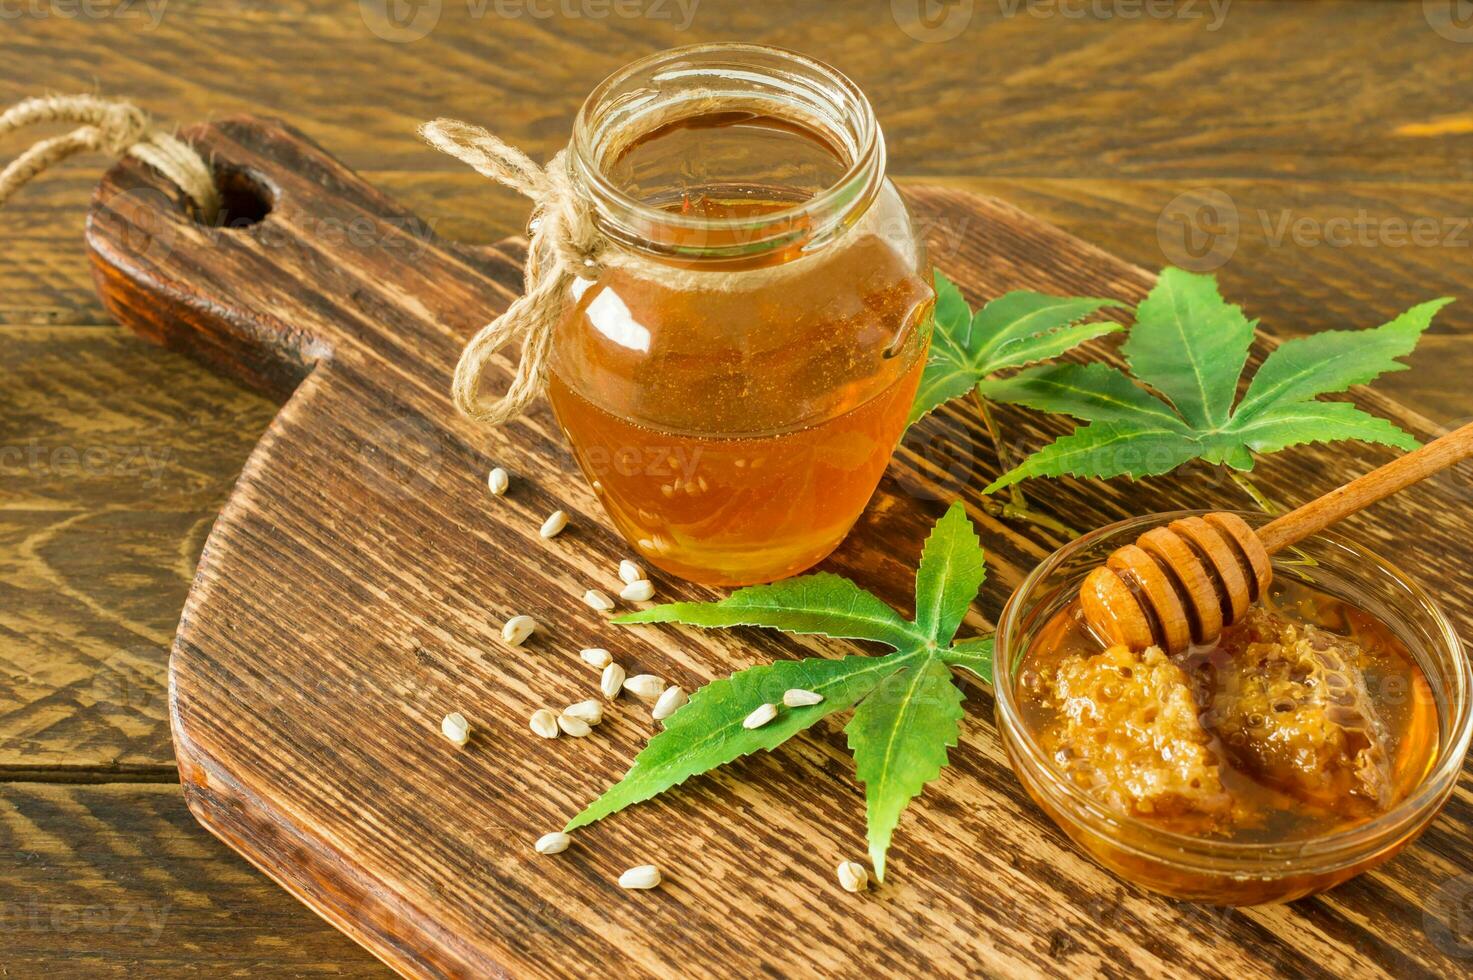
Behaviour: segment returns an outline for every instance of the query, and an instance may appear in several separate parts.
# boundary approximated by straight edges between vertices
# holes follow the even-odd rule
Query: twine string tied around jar
[[[498,426],[521,415],[544,388],[553,333],[564,313],[573,278],[595,275],[611,255],[607,240],[596,227],[589,205],[572,188],[565,149],[556,153],[545,167],[483,128],[452,119],[438,119],[421,126],[420,133],[432,146],[470,165],[480,173],[530,198],[534,205],[525,274],[525,292],[502,313],[479,330],[465,346],[453,377],[452,394],[456,407],[470,419]],[[497,353],[520,338],[522,352],[510,385],[500,397],[483,395],[482,380]]]

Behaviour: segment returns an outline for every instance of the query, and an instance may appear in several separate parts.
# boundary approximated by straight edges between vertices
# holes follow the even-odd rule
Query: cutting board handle
[[[520,274],[505,255],[440,240],[428,222],[403,209],[292,127],[271,118],[237,117],[195,127],[182,133],[212,164],[225,201],[220,219],[207,225],[196,220],[178,188],[146,165],[128,158],[112,167],[96,188],[88,214],[86,239],[97,289],[109,313],[141,335],[192,356],[259,389],[284,398],[323,360],[397,362],[401,370],[406,357],[424,362],[458,349],[466,336],[514,297],[511,288],[488,300],[483,273],[501,282],[515,282]]]

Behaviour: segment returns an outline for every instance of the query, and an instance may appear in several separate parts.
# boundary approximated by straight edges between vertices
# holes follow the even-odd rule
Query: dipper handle
[[[1228,512],[1178,520],[1141,535],[1135,543],[1120,547],[1087,577],[1079,592],[1083,613],[1093,630],[1108,641],[1138,649],[1155,644],[1170,653],[1180,652],[1193,643],[1210,643],[1242,616],[1250,604],[1266,593],[1273,574],[1269,556],[1410,485],[1473,456],[1473,423],[1468,424],[1253,531],[1241,518]]]
[[[1299,541],[1360,510],[1473,455],[1473,423],[1469,423],[1308,503],[1258,529],[1257,534],[1266,551],[1271,554]]]

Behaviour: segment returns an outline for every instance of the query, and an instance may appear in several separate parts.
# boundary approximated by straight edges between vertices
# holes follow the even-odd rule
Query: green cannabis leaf
[[[985,577],[985,559],[976,531],[958,502],[935,525],[924,546],[916,578],[916,620],[909,623],[884,602],[844,578],[824,572],[740,590],[720,602],[667,604],[614,618],[617,623],[680,623],[704,627],[761,626],[792,632],[874,641],[894,648],[890,655],[803,659],[752,667],[705,685],[665,722],[666,728],[651,739],[624,777],[566,825],[570,831],[654,796],[694,776],[758,750],[771,750],[826,716],[854,707],[854,714],[845,731],[866,795],[869,849],[877,877],[883,882],[887,849],[903,809],[947,763],[947,750],[957,744],[963,694],[952,681],[949,667],[960,667],[990,682],[993,642],[990,636],[951,642]],[[796,688],[812,691],[824,697],[817,705],[781,709],[773,721],[752,730],[742,723],[761,704],[781,705],[785,691]]]
[[[1269,355],[1238,401],[1237,392],[1257,323],[1221,297],[1214,277],[1167,267],[1138,311],[1122,350],[1132,374],[1099,363],[1044,365],[978,384],[983,395],[993,400],[1071,416],[1087,423],[1041,449],[986,488],[987,494],[1035,476],[1138,477],[1162,474],[1196,457],[1246,472],[1254,466],[1253,453],[1269,453],[1307,442],[1358,440],[1414,449],[1417,440],[1393,424],[1345,402],[1321,402],[1318,398],[1405,368],[1397,359],[1410,353],[1438,310],[1452,300],[1445,298],[1419,304],[1379,328],[1326,332],[1285,342]]]
[[[935,274],[936,297],[933,334],[928,359],[908,421],[913,423],[945,402],[969,394],[982,381],[997,372],[1056,357],[1086,341],[1122,329],[1114,322],[1078,323],[1103,308],[1127,305],[1114,300],[1094,298],[1065,298],[1024,291],[1006,293],[973,313],[955,285],[938,270]]]

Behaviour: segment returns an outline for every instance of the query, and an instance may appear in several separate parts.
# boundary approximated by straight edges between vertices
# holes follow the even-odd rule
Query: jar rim
[[[1209,513],[1205,510],[1183,510],[1129,518],[1090,532],[1058,549],[1032,570],[1009,598],[997,623],[993,686],[1000,732],[1027,761],[1031,774],[1044,783],[1055,802],[1067,801],[1064,816],[1109,839],[1111,848],[1200,870],[1272,873],[1274,877],[1311,870],[1326,871],[1351,864],[1422,822],[1452,791],[1473,737],[1473,669],[1454,627],[1432,598],[1393,563],[1333,532],[1321,532],[1309,538],[1331,544],[1358,561],[1368,561],[1406,590],[1434,625],[1437,646],[1455,667],[1446,678],[1448,693],[1438,709],[1452,713],[1434,763],[1415,790],[1389,810],[1365,822],[1314,838],[1273,842],[1224,841],[1171,831],[1104,805],[1060,772],[1021,718],[1012,681],[1013,640],[1030,595],[1051,572],[1080,551],[1106,537],[1158,525],[1178,518]],[[1263,520],[1263,514],[1239,512],[1246,519]]]
[[[854,82],[837,69],[809,56],[782,47],[746,42],[710,42],[667,49],[626,64],[599,83],[586,97],[575,120],[569,155],[573,172],[591,191],[598,217],[618,228],[631,220],[680,232],[751,233],[793,226],[795,219],[827,215],[841,217],[872,199],[884,174],[885,143],[871,104]],[[778,82],[780,67],[819,82],[841,98],[844,104],[826,107],[845,115],[847,168],[836,180],[802,201],[755,216],[710,217],[672,212],[648,203],[623,189],[607,175],[605,157],[597,149],[602,135],[598,121],[601,112],[614,108],[624,111],[652,111],[659,103],[656,95],[615,100],[619,88],[642,75],[677,75],[740,66],[742,77]],[[790,115],[791,121],[818,129],[817,114],[823,107],[813,103],[815,116]],[[763,99],[762,103],[778,107],[776,99]]]

